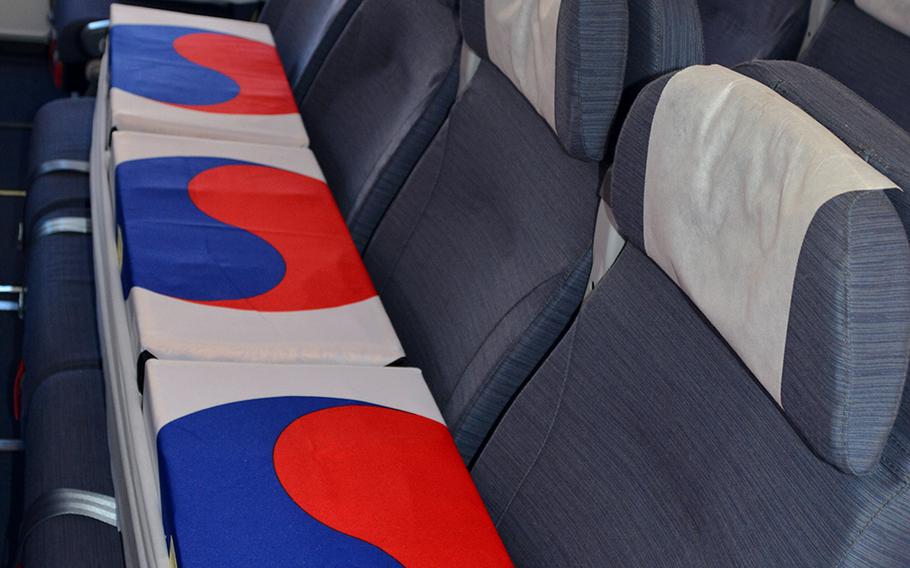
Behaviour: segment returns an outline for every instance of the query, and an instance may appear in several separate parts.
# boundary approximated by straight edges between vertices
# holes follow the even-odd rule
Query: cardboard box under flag
[[[111,7],[111,27],[109,32],[110,128],[124,130],[305,147],[309,141],[268,25],[115,4]]]
[[[135,354],[165,359],[385,365],[403,357],[403,350],[312,153],[306,149],[211,141],[115,131],[112,143],[112,168],[121,282]]]

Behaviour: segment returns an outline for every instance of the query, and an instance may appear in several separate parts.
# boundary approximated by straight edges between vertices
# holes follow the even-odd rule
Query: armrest
[[[110,19],[98,20],[87,23],[82,29],[80,35],[80,39],[82,47],[86,54],[91,59],[100,58],[103,54],[105,49],[107,33],[110,27]]]

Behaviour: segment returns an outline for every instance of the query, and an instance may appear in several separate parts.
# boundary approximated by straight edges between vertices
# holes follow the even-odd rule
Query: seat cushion
[[[903,529],[910,520],[910,493],[906,490],[910,466],[910,420],[897,425],[880,464],[867,476],[845,475],[813,453],[746,368],[670,279],[639,250],[628,245],[583,308],[562,342],[513,403],[471,472],[516,565],[532,567],[571,566],[643,567],[658,566],[906,566],[910,560],[910,532]],[[910,416],[906,395],[902,415]]]
[[[824,71],[857,93],[906,130],[910,130],[910,106],[907,102],[907,94],[910,90],[910,74],[906,73],[910,65],[910,38],[880,22],[856,6],[852,0],[840,0],[831,10],[806,52],[801,56],[800,61]]]
[[[269,26],[275,39],[275,43],[286,73],[298,101],[304,96],[329,52],[346,26],[351,17],[363,0],[317,0],[304,3],[291,0],[269,0],[263,8],[259,21]]]
[[[678,283],[754,373],[816,452],[847,473],[865,473],[875,467],[893,423],[906,374],[906,342],[910,340],[910,306],[900,301],[910,290],[910,283],[899,276],[910,269],[910,253],[903,225],[886,194],[896,183],[871,166],[832,133],[773,90],[738,73],[716,66],[689,69],[650,85],[636,103],[621,136],[611,195],[620,232],[647,254]],[[705,133],[709,129],[686,122],[690,114],[715,124],[707,138],[689,139],[685,133]],[[692,109],[688,100],[711,100],[715,93],[723,99]],[[808,85],[816,71],[798,65]],[[751,156],[748,164],[737,160],[740,155]]]
[[[799,51],[807,28],[811,0],[765,0],[761,2],[751,2],[739,0],[697,0],[702,14],[707,63],[714,63],[730,66],[755,59],[795,59]]]
[[[52,218],[69,216],[82,217],[90,217],[90,192],[89,179],[86,174],[74,172],[60,172],[38,177],[29,189],[27,196],[23,225],[23,235],[26,240],[31,240],[35,238],[35,233],[43,223]]]
[[[79,369],[97,369],[100,365],[100,350],[96,322],[94,275],[92,261],[92,235],[60,233],[36,239],[30,246],[25,314],[24,357],[26,371],[22,392],[22,407],[26,412],[33,394],[43,380],[61,371]]]
[[[513,393],[561,333],[581,299],[590,262],[588,250],[593,232],[599,180],[598,164],[569,157],[551,131],[501,72],[484,60],[445,125],[390,208],[366,252],[365,261],[404,346],[409,362],[422,370],[464,456],[471,457]],[[552,318],[542,329],[533,326],[538,318]]]
[[[462,0],[460,7],[465,41],[479,56],[493,63],[503,72],[552,128],[569,154],[580,159],[599,160],[603,158],[608,130],[622,93],[629,25],[629,9],[625,0],[563,0],[556,2],[501,0]]]
[[[23,425],[26,452],[24,504],[26,508],[39,497],[50,490],[65,488],[86,490],[106,495],[114,495],[107,436],[103,378],[99,370],[77,370],[57,373],[45,380],[33,395],[31,407],[24,418]],[[34,529],[24,547],[22,560],[24,566],[56,568],[68,567],[123,566],[120,536],[116,528],[92,519],[75,516],[63,516],[46,521]]]
[[[92,122],[95,102],[93,97],[57,99],[46,104],[36,114],[33,124],[29,162],[29,175],[34,175],[40,166],[48,161],[64,159],[69,160],[88,161],[91,143]]]
[[[334,45],[306,94],[300,101],[300,110],[311,140],[311,145],[358,247],[363,249],[383,215],[444,120],[456,94],[460,44],[456,16],[452,9],[435,0],[367,0],[361,4]]]

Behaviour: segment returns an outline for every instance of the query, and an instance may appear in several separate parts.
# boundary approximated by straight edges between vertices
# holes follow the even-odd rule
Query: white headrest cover
[[[910,36],[910,0],[856,0],[856,5],[862,10],[886,25],[900,32],[905,35]]]
[[[485,0],[484,5],[487,49],[490,60],[496,64],[520,90],[552,128],[556,131],[555,92],[556,78],[557,32],[561,0]]]
[[[644,191],[644,241],[646,253],[682,288],[737,353],[775,400],[781,405],[781,383],[792,292],[798,259],[806,233],[817,210],[833,197],[850,191],[895,188],[895,184],[861,159],[839,139],[803,111],[761,83],[720,66],[698,66],[680,72],[668,82],[657,105],[650,136]]]

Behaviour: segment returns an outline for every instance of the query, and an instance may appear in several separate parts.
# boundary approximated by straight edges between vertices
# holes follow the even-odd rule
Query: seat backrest
[[[705,38],[705,62],[730,66],[755,59],[796,59],[808,25],[811,0],[764,0],[760,1],[736,0],[698,0],[703,19]]]
[[[259,21],[268,25],[272,31],[275,43],[296,98],[298,102],[308,90],[316,74],[353,13],[360,4],[362,0],[309,0],[305,2],[290,0],[268,0],[262,10]]]
[[[800,61],[824,71],[860,95],[906,130],[910,130],[910,72],[910,4],[903,0],[840,0],[833,7],[805,52],[801,56]]]
[[[460,41],[456,14],[450,2],[442,0],[362,0],[330,50],[299,105],[315,153],[358,247],[362,250],[385,211],[447,115],[457,91]]]
[[[910,186],[906,165],[910,138],[864,102],[820,72],[795,63],[757,62],[735,68],[697,67],[655,81],[640,94],[623,129],[616,156],[611,197],[618,226],[630,243],[587,301],[564,338],[510,406],[471,472],[517,566],[906,566],[910,560],[910,401],[904,397],[910,341],[910,252],[906,232],[893,204],[906,199],[894,186]],[[839,132],[825,128],[845,116],[860,116],[865,122],[841,124]],[[863,159],[878,152],[885,165]]]
[[[365,253],[366,263],[412,364],[421,368],[465,459],[470,460],[503,409],[566,328],[584,293],[590,266],[601,158],[627,75],[626,60],[630,14],[625,0],[564,0],[560,2],[517,2],[509,0],[462,0],[462,26],[467,43],[482,59],[475,75],[450,112],[450,116],[386,214]],[[648,9],[662,22],[667,12],[688,4],[687,18],[672,21],[677,32],[699,24],[694,2],[667,1],[662,9]],[[639,63],[656,72],[654,58],[679,63],[656,49]]]

